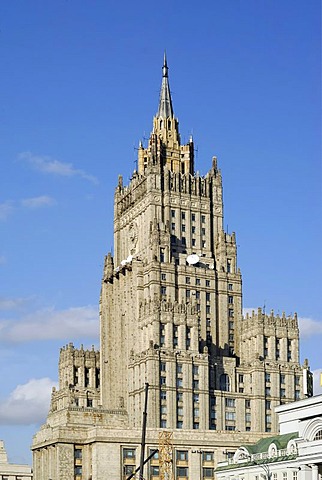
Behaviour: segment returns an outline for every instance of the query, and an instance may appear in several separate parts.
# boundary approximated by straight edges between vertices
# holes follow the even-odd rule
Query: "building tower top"
[[[163,73],[161,89],[160,93],[159,106],[158,110],[157,117],[161,117],[165,119],[170,117],[171,119],[173,116],[173,111],[172,102],[169,84],[168,75],[168,68],[167,64],[166,53],[164,53],[164,60],[162,70]]]

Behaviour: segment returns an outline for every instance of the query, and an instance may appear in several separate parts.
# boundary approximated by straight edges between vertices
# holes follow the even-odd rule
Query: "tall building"
[[[50,411],[46,423],[36,435],[33,444],[35,480],[126,479],[139,464],[142,415],[145,399],[145,384],[149,383],[147,426],[147,455],[159,446],[159,432],[168,432],[172,457],[171,470],[175,479],[214,479],[214,468],[218,461],[233,454],[241,443],[254,443],[263,436],[278,432],[274,406],[303,398],[303,375],[299,360],[299,334],[297,318],[268,314],[260,310],[242,318],[242,278],[237,263],[236,233],[228,234],[223,229],[222,177],[215,156],[208,174],[201,176],[195,172],[193,138],[185,145],[181,144],[178,120],[174,114],[169,84],[167,63],[164,57],[159,105],[147,146],[140,143],[138,151],[138,166],[127,186],[119,176],[114,199],[114,257],[110,252],[105,259],[100,302],[100,352],[74,349],[72,343],[61,350],[59,370],[59,390],[53,391]],[[155,454],[145,466],[144,478],[152,480],[163,478],[164,459]]]

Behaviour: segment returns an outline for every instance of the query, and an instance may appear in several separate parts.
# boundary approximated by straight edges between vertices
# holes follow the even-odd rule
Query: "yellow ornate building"
[[[223,231],[222,177],[215,156],[208,174],[201,176],[195,172],[193,138],[185,145],[181,145],[178,120],[174,115],[169,85],[167,61],[165,57],[158,111],[153,121],[153,128],[147,146],[140,145],[138,151],[138,167],[127,186],[119,176],[114,199],[114,256],[109,253],[105,259],[100,302],[100,352],[77,350],[70,344],[61,350],[59,370],[59,390],[53,391],[51,406],[47,420],[33,440],[34,480],[86,480],[125,479],[138,467],[140,456],[140,443],[145,384],[149,384],[146,458],[158,445],[160,432],[172,432],[172,473],[174,479],[212,479],[217,462],[231,456],[241,443],[253,443],[276,432],[278,427],[274,406],[303,398],[303,377],[299,359],[299,334],[297,318],[267,314],[260,309],[242,318],[242,278],[237,263],[236,236]],[[157,454],[145,465],[144,478],[153,480],[160,479],[160,461]]]

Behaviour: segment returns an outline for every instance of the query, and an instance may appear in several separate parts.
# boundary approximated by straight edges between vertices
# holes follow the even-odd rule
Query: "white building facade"
[[[218,480],[258,480],[262,478],[269,480],[321,480],[322,476],[322,394],[300,401],[277,407],[276,412],[279,419],[280,435],[263,439],[255,444],[242,446],[237,450],[233,458],[219,464],[216,473]]]

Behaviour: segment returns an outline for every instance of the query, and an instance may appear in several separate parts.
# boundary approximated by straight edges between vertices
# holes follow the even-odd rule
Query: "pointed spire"
[[[168,78],[168,68],[167,64],[166,53],[164,53],[164,60],[162,69],[163,75],[161,88],[160,95],[159,106],[157,116],[162,118],[173,117],[173,112],[171,96]]]

